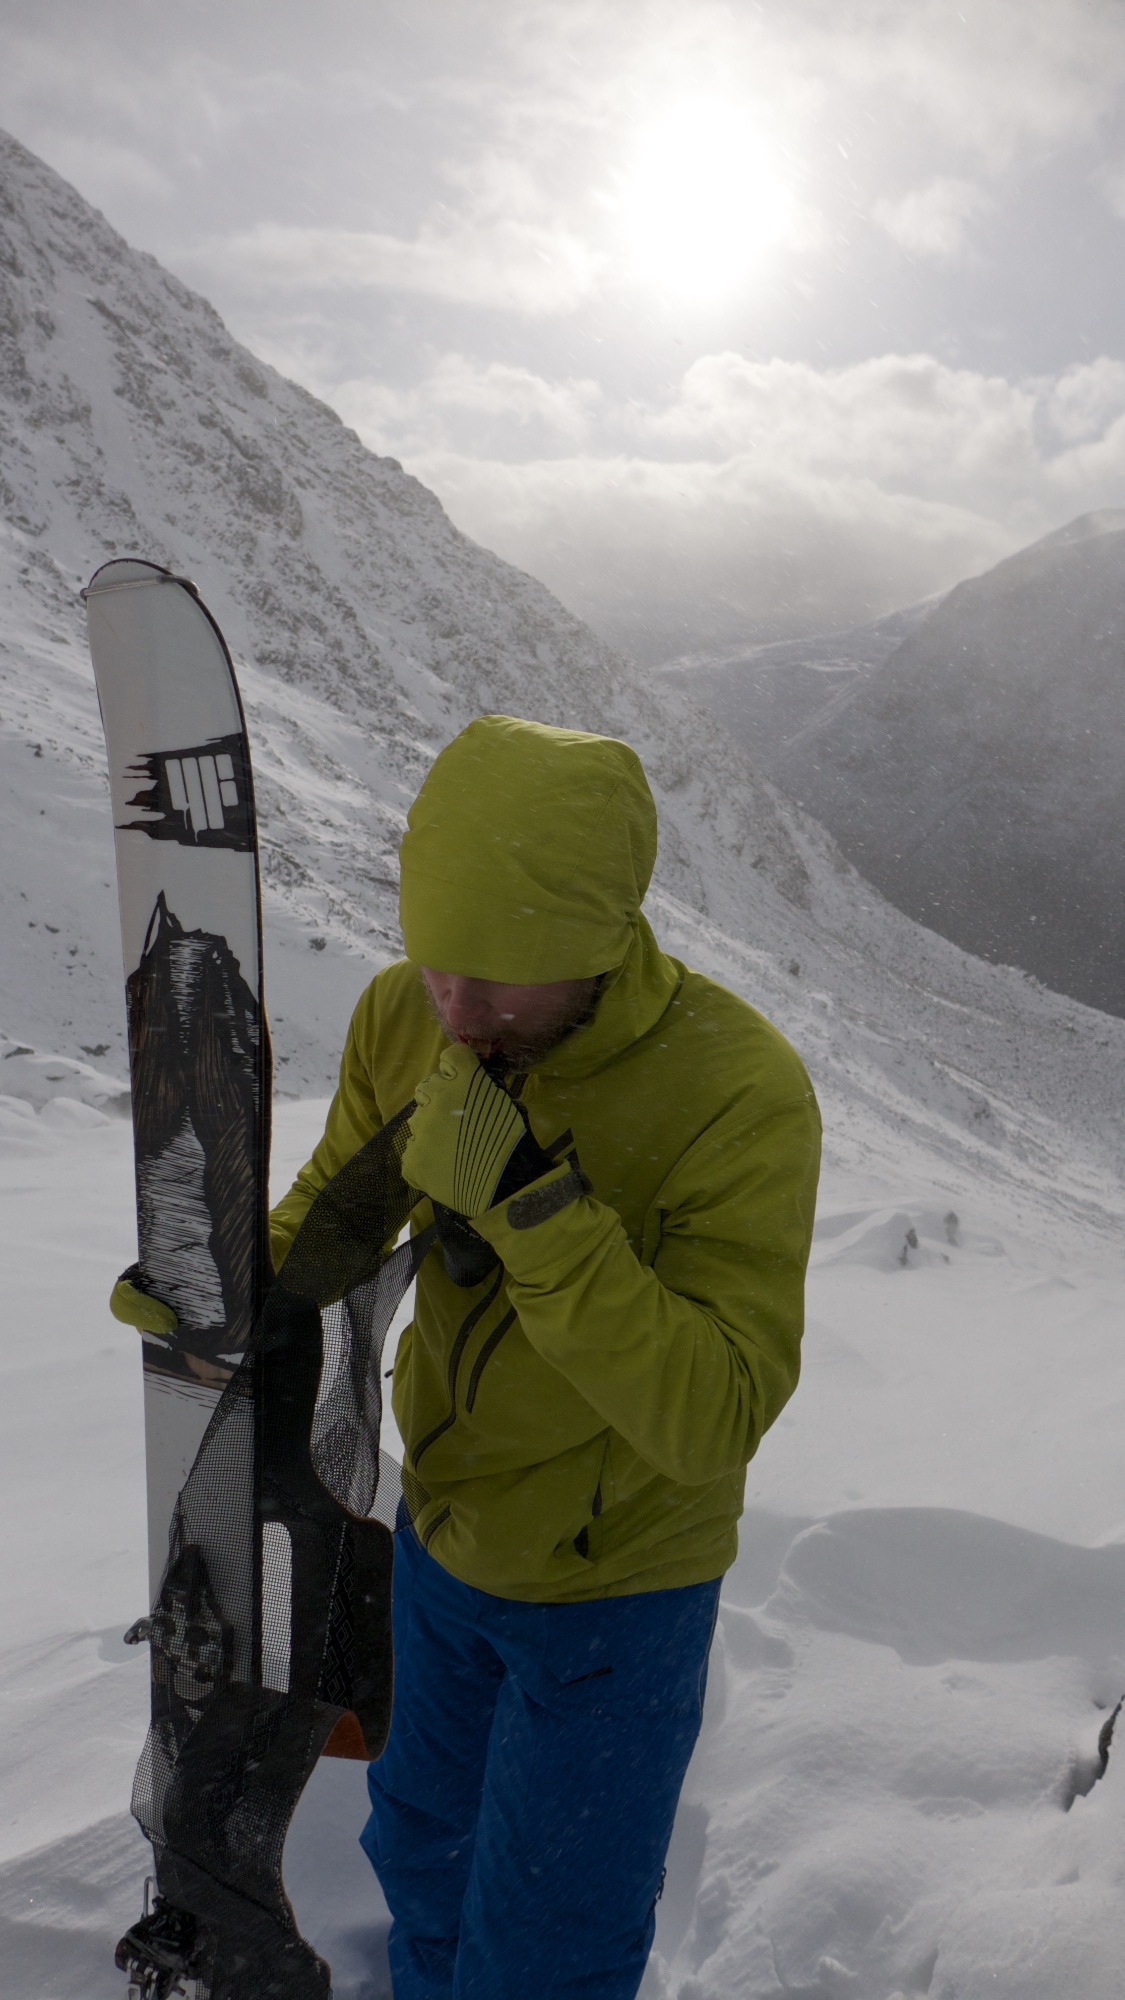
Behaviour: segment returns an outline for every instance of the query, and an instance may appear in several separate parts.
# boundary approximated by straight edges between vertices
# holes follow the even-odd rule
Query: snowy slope
[[[807,1058],[825,1108],[829,1164],[814,1261],[805,1383],[753,1467],[742,1557],[727,1586],[705,1731],[681,1812],[646,2000],[1058,1999],[1112,2000],[1120,1966],[1125,1758],[1094,1786],[1098,1730],[1125,1685],[1120,1536],[1124,1533],[1121,1187],[1125,1025],[957,950],[894,910],[672,690],[647,690],[545,592],[455,533],[433,497],[231,341],[208,306],[127,246],[45,167],[0,141],[0,750],[0,900],[6,940],[0,1029],[0,1197],[7,1288],[0,1346],[0,1703],[0,1993],[24,2000],[98,2000],[121,1992],[109,1949],[136,1906],[145,1853],[126,1812],[145,1703],[145,1666],[119,1640],[144,1596],[140,1383],[133,1338],[104,1312],[110,1280],[132,1254],[130,1169],[110,837],[99,733],[75,590],[109,553],[145,553],[195,576],[242,658],[265,830],[269,994],[284,1087],[325,1090],[351,1001],[372,968],[394,951],[394,853],[403,810],[430,755],[470,714],[490,706],[622,732],[638,745],[657,787],[664,840],[652,920],[669,946],[745,993],[783,1026]],[[338,1764],[319,1770],[289,1845],[287,1873],[310,1933],[335,1962],[339,2000],[385,2000],[384,1915],[353,1848],[362,1773]],[[282,1105],[273,1174],[282,1187],[315,1138],[323,1103]]]
[[[944,1160],[888,1133],[879,1108],[850,1113],[855,1163],[827,1174],[813,1259],[803,1385],[751,1468],[740,1558],[725,1584],[703,1733],[679,1814],[644,2000],[1118,2000],[1125,1947],[1125,1736],[1098,1782],[1098,1738],[1125,1686],[1125,1361],[1120,1350],[1125,1281],[1119,1249],[1072,1215],[1063,1243],[1046,1242],[981,1187],[951,1196]],[[120,1641],[145,1599],[140,1371],[134,1337],[104,1311],[132,1189],[129,1132],[123,1121],[56,1100],[46,1116],[0,1107],[0,1216],[4,1216],[6,1325],[35,1326],[35,1342],[0,1340],[0,1709],[0,1993],[12,2000],[123,2000],[111,1946],[136,1911],[148,1854],[126,1810],[147,1708],[147,1661]],[[364,1814],[362,1765],[321,1764],[301,1806],[286,1852],[286,1878],[307,1931],[333,1964],[336,2000],[387,2000],[386,1913],[355,1839]],[[279,1183],[308,1152],[325,1106],[283,1104],[274,1159]]]
[[[227,334],[211,308],[119,238],[73,191],[9,139],[0,144],[0,708],[7,819],[3,890],[6,925],[29,932],[3,1000],[11,1033],[120,1048],[112,949],[110,849],[101,788],[102,752],[76,589],[107,554],[141,553],[195,577],[241,661],[258,773],[272,952],[272,1014],[296,1084],[326,1079],[347,1011],[370,966],[395,952],[395,858],[403,812],[431,755],[471,714],[495,707],[627,734],[646,755],[667,802],[663,878],[680,893],[733,917],[747,900],[739,881],[753,858],[775,890],[799,894],[804,876],[785,813],[713,735],[682,740],[673,702],[654,712],[617,659],[543,590],[457,533],[429,491],[365,449],[330,410],[258,363]],[[342,975],[329,981],[308,947],[332,948]]]
[[[794,736],[868,681],[933,610],[939,599],[929,599],[862,626],[803,638],[755,644],[741,651],[686,654],[662,667],[658,676],[713,715],[763,770],[773,772],[776,753]]]
[[[975,952],[1024,967],[1053,987],[1119,1014],[1125,1013],[1125,859],[1120,830],[1125,729],[1125,512],[1086,516],[954,590],[874,673],[813,715],[765,767],[821,818],[872,882],[905,910]]]

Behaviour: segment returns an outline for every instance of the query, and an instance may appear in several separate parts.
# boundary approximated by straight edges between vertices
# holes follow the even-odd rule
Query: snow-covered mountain
[[[1025,968],[1050,986],[1117,1014],[1125,1013],[1125,856],[1120,829],[1125,730],[1125,512],[1109,510],[1083,517],[954,590],[880,656],[880,628],[764,662],[753,660],[678,676],[786,788],[822,820],[864,874],[901,908],[977,954]]]
[[[675,688],[647,686],[543,589],[455,531],[436,499],[393,461],[374,457],[329,409],[258,362],[228,334],[211,308],[149,257],[136,253],[68,186],[10,138],[0,143],[0,498],[0,740],[4,825],[0,889],[6,937],[0,1078],[13,1096],[107,1098],[125,1082],[121,995],[104,756],[77,590],[109,554],[140,553],[194,576],[232,642],[248,707],[263,824],[267,984],[282,1090],[328,1087],[352,1002],[373,968],[396,952],[395,853],[405,807],[431,755],[471,714],[495,708],[622,734],[642,753],[657,792],[662,832],[654,917],[671,947],[739,987],[786,1028],[809,1061],[823,1096],[871,1112],[959,1170],[1007,1179],[1017,1155],[1046,1196],[1063,1178],[1074,1196],[1116,1209],[1114,1150],[1125,1028],[969,958],[883,904],[817,827],[754,772],[751,762]],[[833,1143],[846,1147],[853,1124],[833,1119]]]
[[[760,769],[772,772],[776,756],[797,732],[819,718],[877,673],[910,633],[929,616],[938,601],[936,597],[891,613],[871,623],[821,635],[762,643],[720,653],[696,652],[683,655],[660,668],[660,678],[702,706],[746,749]]]
[[[149,1855],[126,1809],[148,1701],[148,1661],[119,1636],[144,1605],[144,1460],[135,1337],[102,1304],[131,1249],[131,1135],[96,1107],[121,1096],[125,1073],[108,787],[77,588],[109,554],[143,553],[193,575],[233,641],[249,711],[264,835],[268,988],[284,1102],[275,1125],[275,1173],[283,1186],[316,1138],[324,1107],[299,1097],[327,1087],[351,1002],[372,968],[396,950],[394,858],[404,808],[431,754],[472,712],[494,707],[625,733],[646,757],[661,807],[662,850],[652,918],[669,946],[739,989],[785,1027],[809,1062],[825,1111],[828,1165],[819,1206],[803,1387],[752,1466],[739,1562],[725,1584],[703,1736],[678,1819],[644,2000],[910,1995],[1109,2000],[1120,1985],[1125,1756],[1101,1750],[1125,1677],[1120,1230],[1125,1024],[971,957],[890,907],[674,684],[649,689],[541,589],[456,533],[431,495],[231,340],[209,306],[123,241],[46,167],[0,138],[0,906],[4,927],[0,1055],[0,1214],[6,1222],[0,1373],[0,1691],[11,1725],[0,1744],[0,1989],[31,1998],[117,2000],[112,1942],[135,1916]],[[286,1878],[308,1934],[332,1961],[338,2000],[387,2000],[385,1915],[354,1839],[364,1813],[362,1766],[320,1765],[286,1847]]]
[[[396,853],[403,812],[432,754],[472,713],[498,708],[627,734],[641,749],[666,800],[661,879],[694,906],[734,922],[744,906],[740,881],[752,863],[776,896],[805,899],[806,872],[791,817],[713,735],[683,738],[673,704],[646,702],[616,658],[541,588],[455,531],[435,497],[391,460],[374,457],[328,408],[253,359],[201,298],[128,246],[59,178],[8,138],[0,144],[0,463],[0,662],[8,829],[3,893],[16,951],[7,968],[5,1008],[13,1034],[53,1039],[70,1054],[104,1043],[120,1063],[119,998],[113,969],[109,834],[101,778],[103,755],[77,590],[105,555],[139,552],[195,576],[238,657],[253,732],[263,828],[274,1024],[299,1082],[323,1081],[340,1033],[340,987],[353,997],[370,966],[396,951]],[[309,946],[351,963],[334,979]]]

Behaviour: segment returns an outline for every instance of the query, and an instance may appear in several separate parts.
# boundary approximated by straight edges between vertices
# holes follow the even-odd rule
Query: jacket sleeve
[[[743,1104],[725,1113],[678,1161],[659,1194],[661,1233],[651,1267],[640,1262],[615,1211],[588,1194],[530,1227],[517,1227],[519,1196],[478,1218],[474,1226],[495,1246],[507,1269],[509,1297],[527,1338],[654,1470],[683,1485],[703,1484],[744,1467],[797,1384],[805,1282],[820,1156],[820,1119],[811,1089],[804,1096],[752,1111]]]
[[[373,1026],[374,1000],[373,987],[369,987],[361,997],[352,1017],[341,1062],[338,1086],[330,1107],[323,1136],[284,1197],[272,1210],[269,1219],[271,1256],[275,1272],[279,1270],[309,1207],[318,1193],[383,1124],[372,1079],[362,1051],[374,1047]]]

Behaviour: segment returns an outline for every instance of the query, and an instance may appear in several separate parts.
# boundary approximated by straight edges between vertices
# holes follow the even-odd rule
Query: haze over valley
[[[759,648],[743,659],[687,662],[665,673],[668,683],[709,710],[756,762],[827,826],[862,873],[900,908],[976,954],[1024,968],[1050,986],[1118,1015],[1125,1013],[1125,854],[1119,837],[1125,736],[1125,511],[1105,510],[1082,517],[943,596],[853,632]]]

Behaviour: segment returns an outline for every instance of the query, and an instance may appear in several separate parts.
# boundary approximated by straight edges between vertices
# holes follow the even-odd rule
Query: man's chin
[[[482,1063],[495,1058],[502,1058],[509,1067],[516,1070],[529,1067],[559,1041],[568,1029],[551,1029],[536,1037],[518,1040],[506,1035],[488,1040],[464,1035],[453,1036],[447,1028],[450,1038],[469,1048]]]

